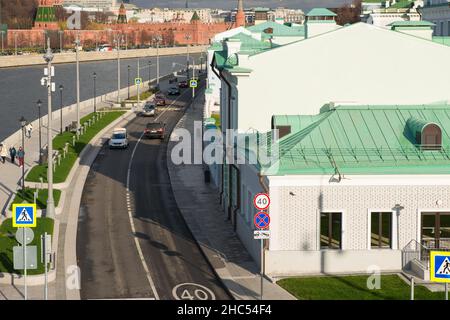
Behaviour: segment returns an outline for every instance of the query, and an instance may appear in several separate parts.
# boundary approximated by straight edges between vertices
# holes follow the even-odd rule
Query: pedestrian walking
[[[22,167],[24,164],[24,159],[25,153],[22,147],[19,147],[19,149],[17,153],[17,157],[19,162],[19,167]]]
[[[15,159],[17,152],[17,151],[13,145],[9,150],[11,161],[11,163],[15,164]]]
[[[1,143],[0,146],[0,156],[2,160],[3,163],[5,163],[7,154],[8,154],[6,146],[4,143]]]
[[[33,127],[31,123],[30,123],[24,128],[26,129],[27,137],[30,138],[31,138],[31,134],[33,129]]]

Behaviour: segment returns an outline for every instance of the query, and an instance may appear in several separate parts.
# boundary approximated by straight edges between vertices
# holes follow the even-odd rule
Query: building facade
[[[432,22],[436,25],[434,29],[434,36],[450,36],[450,0],[424,0],[424,6],[420,10],[423,19]]]

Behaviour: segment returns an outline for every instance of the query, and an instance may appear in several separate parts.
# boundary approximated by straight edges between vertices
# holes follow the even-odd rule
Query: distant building
[[[190,23],[191,19],[195,12],[196,12],[201,22],[206,23],[210,23],[214,22],[213,15],[214,10],[206,8],[194,9],[179,8],[181,9],[163,8],[153,8],[151,9],[144,9],[138,10],[133,14],[132,18],[137,20],[137,22],[142,23],[158,23],[169,22]]]
[[[436,25],[434,29],[434,36],[450,36],[450,0],[424,0],[424,6],[420,10],[423,19],[432,22]]]
[[[389,28],[389,24],[399,21],[417,21],[421,20],[421,16],[417,9],[424,1],[410,1],[406,0],[400,1],[392,0],[378,3],[368,2],[362,2],[362,14],[361,19],[362,21],[376,26]]]
[[[63,5],[76,5],[84,7],[92,7],[101,9],[114,7],[117,6],[120,1],[116,0],[63,0]]]

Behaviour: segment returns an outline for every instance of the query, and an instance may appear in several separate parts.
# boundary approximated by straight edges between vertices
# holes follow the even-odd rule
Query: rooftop
[[[247,27],[248,30],[254,33],[265,33],[266,29],[271,29],[271,35],[276,36],[305,36],[305,31],[304,26],[294,26],[292,27],[282,24],[271,21],[269,21],[253,26]]]
[[[366,106],[341,106],[325,105],[319,115],[298,115],[274,116],[274,126],[291,125],[291,133],[281,138],[276,144],[279,150],[279,156],[277,161],[267,166],[261,166],[261,171],[267,175],[306,174],[328,174],[332,175],[338,172],[342,174],[437,174],[450,173],[450,105]],[[417,143],[415,130],[422,127],[428,123],[435,123],[442,129],[442,150],[423,150]]]
[[[397,21],[390,24],[387,26],[396,27],[431,27],[435,26],[435,24],[431,22],[423,20],[419,21]]]
[[[324,8],[313,8],[312,10],[308,12],[306,16],[308,17],[315,16],[322,16],[324,17],[337,16],[337,14],[333,12],[328,9]]]

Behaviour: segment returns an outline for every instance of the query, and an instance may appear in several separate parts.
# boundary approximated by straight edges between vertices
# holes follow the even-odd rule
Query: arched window
[[[423,127],[421,135],[421,145],[423,150],[437,150],[441,149],[442,141],[442,131],[438,124],[433,123],[429,123]]]

